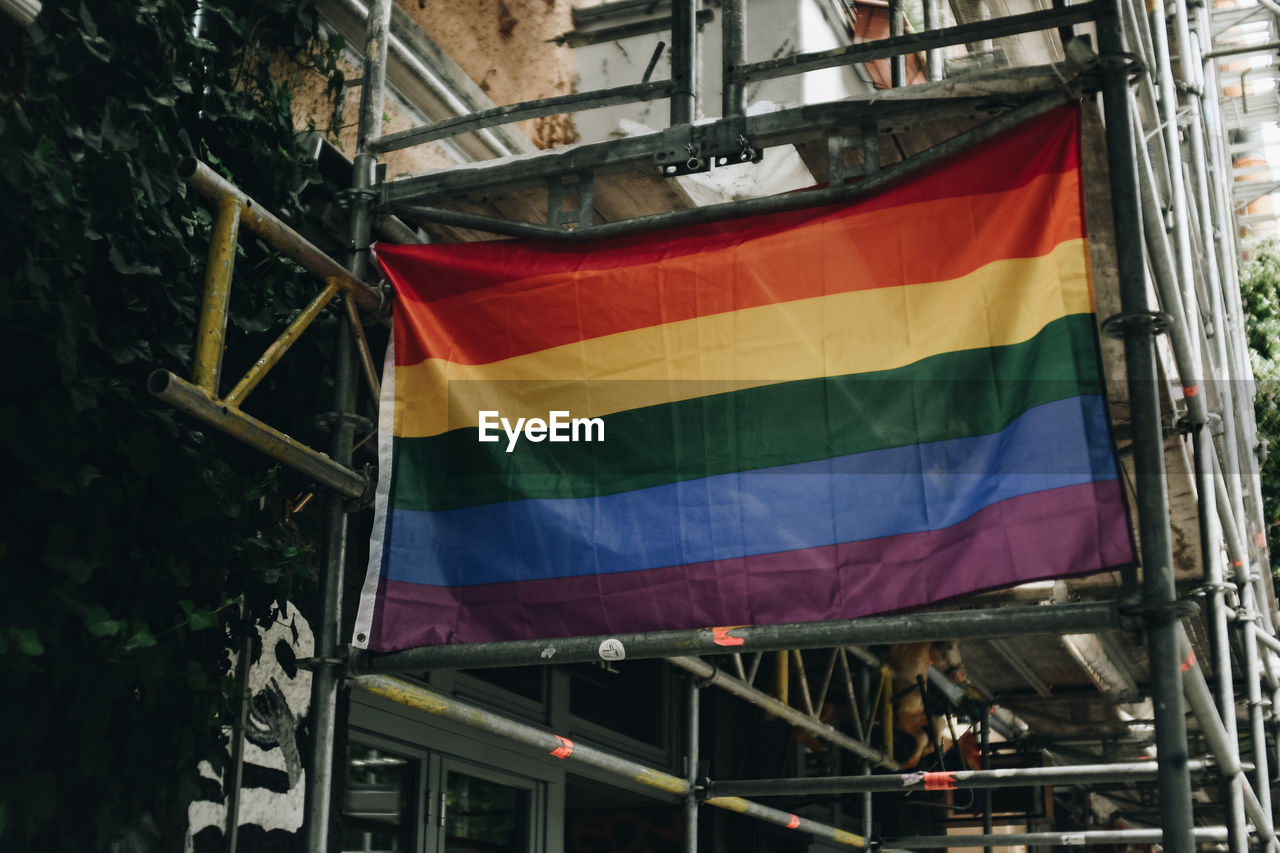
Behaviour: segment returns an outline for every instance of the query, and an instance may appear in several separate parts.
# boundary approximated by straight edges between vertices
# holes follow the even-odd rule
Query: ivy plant
[[[0,522],[0,677],[6,699],[0,722],[0,850],[107,850],[125,840],[158,850],[180,850],[199,759],[221,763],[223,722],[236,719],[230,652],[285,597],[311,596],[316,560],[315,512],[292,512],[311,485],[148,395],[146,377],[158,367],[189,375],[211,215],[175,176],[179,158],[199,155],[269,208],[288,215],[298,212],[297,193],[315,179],[311,163],[297,154],[289,92],[268,74],[272,59],[285,55],[312,67],[340,88],[334,45],[321,37],[311,2],[244,0],[195,0],[47,0],[35,25],[25,28],[0,15],[0,397],[0,458],[7,496]],[[314,280],[244,236],[236,263],[226,371],[237,375],[317,289]],[[308,335],[251,398],[246,409],[306,441],[323,442],[310,419],[327,397],[327,334]]]

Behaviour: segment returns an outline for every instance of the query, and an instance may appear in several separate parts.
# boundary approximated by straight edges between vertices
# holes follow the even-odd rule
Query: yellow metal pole
[[[235,198],[240,204],[239,212],[245,226],[274,248],[282,252],[312,273],[326,280],[336,279],[344,292],[351,294],[361,309],[372,313],[381,306],[382,298],[379,293],[360,280],[282,221],[200,161],[190,158],[179,163],[179,176],[198,193],[221,206],[227,198]]]
[[[218,199],[218,209],[211,236],[203,298],[198,324],[193,369],[193,383],[216,395],[219,375],[224,349],[225,332],[228,314],[231,280],[235,257],[241,207],[240,200],[233,196],[223,196]]]
[[[200,388],[165,370],[156,370],[149,376],[148,389],[151,393],[212,426],[292,467],[346,497],[364,499],[371,483],[365,476],[233,407],[213,398],[208,390]]]
[[[361,364],[375,402],[380,400],[380,383],[377,369],[375,365],[354,299],[350,295],[343,299],[348,320],[351,326]]]
[[[882,735],[885,754],[892,758],[895,729],[893,706],[892,671],[887,665],[881,668],[881,684],[878,693],[880,705]]]
[[[278,362],[339,291],[339,284],[331,280],[328,284],[286,328],[247,372],[232,390],[223,398],[223,402],[231,406],[238,406],[252,391]]]

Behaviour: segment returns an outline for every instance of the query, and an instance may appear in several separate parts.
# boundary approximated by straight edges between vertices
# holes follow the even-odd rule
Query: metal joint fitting
[[[318,657],[303,658],[296,661],[296,666],[300,669],[312,672],[318,671],[322,668],[332,668],[345,667],[348,662],[346,655],[343,654],[339,656],[329,657]],[[345,648],[341,651],[345,652]]]
[[[720,672],[719,667],[713,667],[711,673],[705,677],[701,677],[690,675],[692,682],[697,688],[702,689],[711,686],[717,682]]]
[[[1173,430],[1179,434],[1184,435],[1190,435],[1196,433],[1207,424],[1207,419],[1203,420],[1198,420],[1194,419],[1188,414],[1184,414],[1176,419],[1173,424]]]
[[[1140,57],[1133,53],[1126,52],[1098,57],[1098,63],[1105,72],[1123,71],[1129,79],[1130,84],[1135,82],[1147,73],[1147,67]]]
[[[374,504],[378,479],[378,472],[376,464],[370,463],[365,465],[361,472],[365,481],[365,490],[359,497],[349,499],[346,504],[347,513],[357,513]]]
[[[1174,326],[1174,320],[1170,314],[1160,311],[1137,311],[1135,312],[1121,312],[1108,317],[1101,323],[1101,332],[1109,337],[1116,339],[1123,339],[1131,334],[1159,335],[1165,333]]]
[[[1199,607],[1193,602],[1182,600],[1169,601],[1171,602],[1139,603],[1122,608],[1125,614],[1142,618],[1147,624],[1173,622],[1196,615],[1199,611]]]
[[[379,325],[391,318],[394,296],[394,291],[390,284],[384,281],[372,287],[378,298],[376,306],[363,317],[363,325],[368,326]]]
[[[338,191],[334,195],[335,204],[340,208],[349,209],[359,202],[366,202],[371,205],[379,200],[380,190],[373,188],[352,187]]]
[[[371,420],[363,416],[353,413],[328,412],[316,416],[314,423],[320,430],[330,431],[335,427],[341,425],[350,425],[358,432],[373,431],[374,425]]]

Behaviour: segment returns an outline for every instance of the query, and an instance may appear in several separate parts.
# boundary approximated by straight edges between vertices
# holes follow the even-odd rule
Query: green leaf
[[[15,644],[20,652],[31,657],[43,656],[45,650],[34,629],[26,628],[16,628],[10,630]]]
[[[218,619],[215,612],[204,610],[196,610],[189,615],[189,628],[193,631],[198,631],[207,629],[218,625]]]
[[[157,640],[146,627],[135,627],[134,632],[126,642],[125,645],[126,650],[132,650],[157,646]]]
[[[102,637],[115,636],[119,634],[124,625],[122,622],[110,619],[108,611],[100,605],[93,605],[87,612],[85,618],[87,630],[94,636]]]

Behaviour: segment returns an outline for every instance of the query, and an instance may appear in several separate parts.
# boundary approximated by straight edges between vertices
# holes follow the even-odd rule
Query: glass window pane
[[[570,675],[570,711],[572,715],[652,745],[664,746],[665,695],[663,662],[656,660],[627,661],[602,665],[586,663],[565,666]]]
[[[412,829],[412,803],[418,760],[355,742],[349,743],[347,753],[343,853],[402,853],[411,849]]]
[[[545,698],[545,683],[546,667],[529,666],[481,669],[461,671],[468,675],[512,692],[537,702],[543,702]]]
[[[530,790],[510,786],[454,771],[447,773],[446,794],[446,853],[469,853],[473,851],[507,851],[523,853],[528,849]]]

